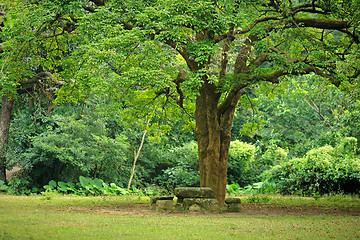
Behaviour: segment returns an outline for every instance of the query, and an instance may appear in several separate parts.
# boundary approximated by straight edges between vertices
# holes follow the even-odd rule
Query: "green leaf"
[[[5,182],[1,180],[0,181],[0,190],[5,191],[7,191],[9,187],[6,185],[5,186]]]
[[[89,187],[90,185],[91,187],[91,180],[93,179],[82,176],[79,176],[79,180],[82,187],[88,189]]]
[[[102,188],[104,183],[103,180],[96,178],[92,180],[91,179],[90,184],[94,186],[95,188],[100,189]]]
[[[56,181],[52,180],[48,182],[50,183],[47,185],[51,186],[52,189],[54,189],[58,186],[57,185]]]
[[[68,187],[66,183],[65,182],[59,181],[58,184],[58,190],[59,190],[66,193],[68,189]]]

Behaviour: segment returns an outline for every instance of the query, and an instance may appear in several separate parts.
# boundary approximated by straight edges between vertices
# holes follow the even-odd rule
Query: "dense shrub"
[[[121,186],[125,184],[129,175],[129,171],[125,164],[128,157],[128,145],[124,136],[118,135],[114,138],[108,137],[103,119],[97,119],[90,116],[83,116],[81,119],[74,116],[65,117],[61,116],[53,116],[54,126],[38,135],[31,138],[32,147],[28,148],[20,157],[19,163],[25,170],[31,178],[34,185],[42,186],[51,180],[71,182],[76,180],[81,175],[92,177],[98,177],[106,181],[113,182]]]
[[[252,161],[254,160],[255,146],[245,143],[236,140],[231,142],[229,151],[228,170],[228,183],[235,183],[241,186],[245,186],[251,182],[251,176],[250,178],[251,173],[249,171],[249,167]]]
[[[171,167],[164,169],[162,174],[156,178],[156,183],[170,190],[180,186],[199,186],[200,184],[199,165],[197,147],[197,143],[193,141],[187,143],[180,147],[178,147],[168,150],[167,158],[171,163]]]
[[[280,165],[274,167],[263,176],[276,182],[278,191],[284,194],[297,194],[312,195],[316,193],[322,194],[335,192],[354,193],[360,193],[360,159],[355,154],[356,138],[344,138],[336,147],[326,146],[311,150],[302,158],[295,158]]]
[[[260,146],[256,146],[254,161],[251,162],[250,167],[250,175],[251,183],[258,182],[262,180],[261,174],[265,171],[266,171],[272,168],[273,166],[278,165],[286,161],[287,156],[288,152],[280,147],[279,147],[273,142],[272,142],[267,146],[266,146],[264,151]]]

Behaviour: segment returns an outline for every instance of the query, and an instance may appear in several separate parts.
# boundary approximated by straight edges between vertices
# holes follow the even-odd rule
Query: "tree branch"
[[[350,28],[351,26],[350,22],[346,21],[341,21],[328,19],[312,18],[293,18],[294,21],[297,25],[298,23],[300,27],[309,27],[323,29],[339,30],[339,31],[343,29]]]
[[[92,2],[97,6],[105,6],[105,0],[91,0],[91,2]]]
[[[250,30],[254,28],[258,23],[264,22],[272,20],[279,20],[282,18],[279,16],[264,16],[266,17],[261,17],[254,20],[250,25],[245,28],[241,29],[236,29],[235,31],[235,35],[242,34],[250,32]]]
[[[349,79],[353,78],[357,78],[360,74],[360,69],[356,70],[356,71],[352,76],[348,77]]]
[[[248,38],[246,38],[245,41],[240,49],[235,61],[234,70],[234,75],[236,75],[240,73],[245,73],[248,71],[247,64],[248,59],[251,52],[251,48],[253,45],[252,41]]]
[[[256,58],[251,61],[250,62],[250,67],[251,65],[254,66],[259,66],[263,63],[267,61],[269,61],[268,55],[264,53],[259,54],[261,55],[256,56]]]
[[[295,7],[292,8],[292,13],[295,14],[301,12],[305,12],[321,14],[325,15],[330,13],[326,10],[320,11],[321,10],[316,10],[316,8],[322,9],[322,7],[320,5],[312,3],[308,3],[310,4],[305,4],[299,5]]]
[[[309,105],[311,109],[315,111],[325,123],[327,126],[331,127],[331,125],[322,114],[320,110],[320,107],[311,99],[312,104],[304,98],[304,101]]]
[[[181,83],[185,82],[187,78],[186,75],[187,75],[185,71],[184,70],[180,70],[177,76],[172,82],[175,83],[176,87],[176,92],[178,93],[179,97],[177,97],[173,95],[170,92],[170,87],[160,90],[156,92],[155,91],[156,96],[155,98],[163,94],[167,97],[169,97],[173,99],[180,108],[184,109],[184,105],[183,105],[185,97],[184,94],[181,89]]]
[[[228,53],[230,49],[230,46],[231,42],[235,40],[234,33],[234,26],[232,26],[229,30],[225,42],[224,40],[222,51],[222,56],[220,64],[220,78],[224,76],[226,73],[226,71],[228,63]]]
[[[350,31],[349,29],[340,29],[339,31],[344,33],[352,37],[355,43],[358,44],[360,43],[360,38],[358,34],[354,31]]]
[[[57,81],[52,78],[52,74],[49,72],[43,72],[39,73],[35,76],[26,80],[22,81],[19,81],[20,86],[19,87],[17,91],[20,94],[27,92],[31,92],[34,88],[34,84],[35,86],[37,84],[44,85],[44,81],[43,83],[42,80],[48,79],[53,86],[58,87],[62,86],[65,82],[63,81]]]
[[[244,88],[248,86],[248,84],[244,84],[240,85],[233,85],[229,93],[224,100],[218,107],[218,116],[220,116],[224,114],[229,107],[234,107],[235,104],[235,108],[239,99],[245,92]]]
[[[266,26],[262,30],[262,32],[268,33],[272,31],[278,27],[282,25],[286,28],[301,27],[309,27],[321,29],[336,30],[343,32],[351,36],[356,42],[359,41],[359,36],[354,32],[347,29],[351,27],[350,21],[343,21],[327,19],[313,18],[297,18],[285,19],[279,16],[269,16],[256,19],[246,28],[235,31],[235,34],[242,34],[248,32],[259,23],[272,20],[278,20]],[[260,30],[249,35],[248,37],[252,42],[261,40],[267,36],[267,34],[260,34]]]

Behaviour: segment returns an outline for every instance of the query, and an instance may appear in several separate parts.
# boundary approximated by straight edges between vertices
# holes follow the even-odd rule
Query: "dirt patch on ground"
[[[76,211],[87,212],[97,214],[131,215],[132,216],[148,216],[175,215],[188,215],[225,216],[258,216],[281,215],[319,215],[323,214],[342,215],[360,216],[360,208],[345,208],[339,207],[327,208],[316,206],[298,206],[284,207],[267,204],[251,203],[246,203],[242,204],[241,212],[224,212],[217,214],[210,214],[194,213],[174,211],[172,212],[159,212],[154,210],[150,210],[150,204],[142,203],[135,204],[122,204],[110,206],[85,206],[67,207],[65,211]]]

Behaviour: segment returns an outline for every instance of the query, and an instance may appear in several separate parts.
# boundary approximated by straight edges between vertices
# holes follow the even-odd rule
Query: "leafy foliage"
[[[243,194],[254,194],[252,195],[261,194],[272,194],[276,193],[276,186],[274,182],[271,182],[267,180],[266,180],[262,182],[257,182],[241,187],[237,184],[233,184],[227,185],[227,194],[235,196]]]
[[[254,159],[251,163],[249,167],[249,170],[252,182],[259,182],[263,179],[262,178],[261,176],[263,172],[270,169],[274,166],[281,164],[286,161],[287,157],[287,151],[278,146],[274,141],[270,141],[267,146],[261,146],[261,142],[257,142],[256,151]]]
[[[176,187],[185,186],[199,186],[200,184],[199,170],[198,159],[197,146],[196,142],[192,141],[183,145],[183,146],[172,149],[170,149],[166,157],[170,160],[170,168],[164,169],[162,174],[156,178],[156,182],[160,185],[172,190]]]
[[[359,193],[360,181],[360,161],[359,157],[355,155],[354,148],[356,142],[356,138],[346,138],[334,148],[328,145],[326,146],[311,150],[302,158],[295,158],[280,165],[275,166],[263,176],[276,182],[277,189],[284,194],[297,194],[312,195],[317,193],[322,194],[334,192],[355,193]],[[349,148],[345,148],[342,146],[350,146]]]
[[[106,124],[106,119],[98,116],[95,111],[88,115],[80,115],[80,108],[73,105],[63,106],[55,109],[53,114],[42,115],[38,112],[36,123],[31,123],[32,119],[26,111],[19,114],[18,121],[13,122],[10,145],[12,148],[8,157],[12,159],[12,164],[16,164],[23,168],[31,177],[32,183],[38,186],[42,186],[52,179],[67,181],[73,181],[81,175],[96,177],[100,177],[108,181],[113,181],[117,183],[125,185],[129,171],[126,167],[126,162],[129,156],[129,146],[125,136],[120,134],[115,134],[111,136],[110,131]],[[125,174],[118,175],[119,172],[125,172]],[[90,113],[89,109],[83,111]]]
[[[4,181],[0,180],[0,191],[7,191],[8,190],[8,186],[6,185]]]
[[[36,137],[33,140],[34,147],[43,154],[49,154],[63,163],[77,169],[86,174],[96,176],[104,174],[103,171],[107,171],[111,169],[117,169],[122,165],[121,163],[125,160],[127,147],[123,136],[118,136],[114,139],[106,137],[106,130],[103,122],[99,119],[94,121],[91,118],[77,119],[73,117],[67,117],[55,116],[54,119],[58,127],[51,132],[47,132]]]
[[[230,146],[228,166],[228,183],[236,183],[242,186],[247,185],[252,182],[250,170],[250,165],[254,160],[255,146],[235,140],[237,141],[231,141]]]
[[[79,177],[79,183],[75,184],[71,182],[65,182],[67,183],[61,181],[57,182],[53,180],[49,181],[48,185],[44,185],[45,192],[41,193],[46,196],[50,193],[56,191],[59,193],[69,194],[82,195],[91,195],[95,196],[100,195],[125,195],[129,193],[127,190],[118,186],[114,182],[109,185],[102,180],[97,178],[94,179],[82,176]]]
[[[284,149],[289,149],[288,157],[300,157],[313,148],[323,146],[327,144],[334,147],[343,137],[353,137],[358,138],[359,134],[358,128],[359,122],[359,103],[356,97],[350,92],[343,91],[331,85],[325,83],[313,75],[297,77],[285,80],[277,85],[262,84],[248,91],[249,98],[243,99],[235,117],[233,132],[234,138],[242,139],[245,141],[252,142],[262,148],[262,153],[269,147],[274,144]]]
[[[25,89],[39,73],[50,72],[52,81],[61,80],[64,84],[62,89],[57,90],[57,103],[84,103],[86,99],[106,105],[102,114],[92,109],[84,114],[70,111],[53,115],[36,111],[27,114],[26,119],[12,128],[13,134],[7,155],[10,165],[20,163],[32,179],[13,180],[17,190],[31,182],[40,183],[52,179],[65,181],[57,186],[65,190],[64,182],[83,176],[111,180],[123,186],[127,179],[132,152],[137,146],[139,133],[148,129],[152,141],[166,145],[151,145],[139,161],[137,184],[150,184],[155,177],[159,183],[170,186],[198,184],[198,166],[195,160],[198,156],[193,142],[181,146],[172,139],[180,135],[170,133],[172,122],[165,120],[183,118],[187,129],[194,130],[193,113],[214,105],[202,113],[214,111],[216,117],[201,116],[212,120],[202,126],[211,126],[214,120],[224,123],[223,119],[231,119],[240,94],[246,93],[241,100],[241,122],[236,123],[238,139],[256,144],[257,148],[236,141],[229,155],[229,181],[243,185],[249,184],[265,170],[276,164],[284,164],[285,158],[300,157],[308,151],[306,158],[312,164],[308,169],[335,168],[335,158],[356,159],[354,141],[335,146],[342,138],[359,136],[359,53],[359,1],[320,0],[291,2],[217,1],[192,0],[185,3],[179,0],[139,1],[83,1],[40,0],[36,1],[5,1],[1,19],[0,94],[16,97],[21,86]],[[315,74],[295,78],[276,88],[269,84],[252,87],[261,80],[277,84],[284,75],[305,75],[311,72]],[[115,112],[113,122],[122,122],[120,131],[109,126],[109,112]],[[323,191],[315,177],[308,176],[315,186],[304,191]],[[312,149],[326,144],[331,145],[333,150],[326,149],[323,155]],[[345,90],[347,95],[323,83],[325,79]],[[199,107],[199,95],[204,99],[215,99],[213,103]],[[351,164],[338,161],[339,175],[352,174],[351,171],[344,173],[339,170]],[[47,83],[43,83],[42,92],[54,89]],[[303,160],[293,159],[294,165],[306,165]],[[245,99],[254,99],[250,106],[244,106]],[[94,180],[90,185],[100,187],[100,181]],[[175,112],[174,106],[179,106],[183,112]],[[315,161],[313,155],[327,161]],[[83,186],[89,186],[82,177]],[[212,131],[206,130],[197,137]],[[227,133],[219,139],[231,136]],[[228,124],[221,129],[231,128]]]
[[[73,3],[69,9],[62,4],[56,4],[52,1],[40,2],[35,3],[26,1],[6,1],[1,4],[3,18],[2,16],[1,20],[2,24],[0,37],[1,41],[1,48],[0,63],[1,67],[0,76],[0,96],[6,95],[17,98],[20,88],[28,90],[30,85],[35,83],[35,78],[38,74],[46,72],[51,73],[55,76],[57,72],[62,70],[62,64],[69,55],[69,53],[74,46],[75,35],[63,33],[67,32],[71,32],[74,26],[68,14],[78,14],[80,5],[78,1],[77,9]],[[48,81],[44,81],[42,86],[47,86],[42,90],[49,90],[46,88],[53,85]]]

